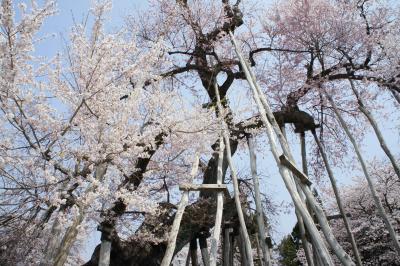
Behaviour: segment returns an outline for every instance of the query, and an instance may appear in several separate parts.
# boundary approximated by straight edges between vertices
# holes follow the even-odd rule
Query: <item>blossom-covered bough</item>
[[[1,107],[0,172],[2,183],[0,201],[0,264],[66,265],[84,264],[78,253],[90,233],[99,229],[102,242],[85,265],[148,265],[168,264],[173,255],[178,260],[183,256],[181,250],[190,243],[193,250],[199,237],[204,252],[204,239],[212,231],[210,257],[210,265],[236,263],[234,239],[243,239],[240,257],[244,265],[272,265],[274,261],[265,238],[268,228],[260,196],[254,160],[255,150],[271,150],[281,175],[294,203],[307,262],[311,265],[360,264],[370,260],[360,243],[352,222],[346,218],[350,202],[336,183],[330,162],[345,168],[341,159],[347,150],[345,132],[353,143],[363,137],[360,133],[366,124],[352,122],[361,110],[371,124],[394,170],[398,174],[396,156],[386,143],[371,113],[377,109],[376,95],[386,95],[397,102],[400,94],[398,46],[393,43],[399,39],[399,17],[386,6],[375,0],[336,1],[330,0],[283,0],[272,6],[255,8],[251,2],[194,0],[189,1],[151,0],[147,12],[127,19],[127,26],[111,34],[104,30],[111,5],[110,1],[95,1],[89,20],[73,26],[64,52],[50,59],[39,58],[34,52],[38,31],[45,18],[56,13],[56,5],[53,0],[16,7],[12,0],[3,0],[1,8],[0,63],[0,103]],[[323,176],[319,154],[324,161],[350,242],[348,246],[338,234],[340,223],[328,221],[327,214],[309,187],[317,186]],[[188,181],[206,184],[228,183],[233,180],[233,196],[203,190],[197,196],[184,192],[184,211],[173,204],[179,201],[178,185]],[[255,148],[249,139],[253,184],[237,176],[232,158],[235,153],[244,152],[241,145],[250,137],[259,139]],[[394,244],[399,228],[393,221],[393,203],[380,203],[373,179],[369,179],[369,185],[384,221],[378,230],[389,231]],[[296,167],[290,130],[284,129],[291,124],[303,143],[303,170]],[[305,142],[310,130],[318,145],[309,146],[319,151],[305,161]],[[242,80],[251,88],[239,108],[234,104],[239,83],[241,92],[248,90]],[[198,174],[189,175],[195,153],[201,155]],[[384,256],[396,256],[396,248],[388,246]],[[251,193],[254,188],[256,213],[252,212]],[[232,225],[240,229],[226,235]],[[261,243],[262,252],[257,252],[256,243]],[[209,258],[204,254],[203,260],[206,265]],[[173,223],[177,214],[180,224]],[[341,130],[347,124],[352,130]],[[267,133],[268,143],[262,137]]]

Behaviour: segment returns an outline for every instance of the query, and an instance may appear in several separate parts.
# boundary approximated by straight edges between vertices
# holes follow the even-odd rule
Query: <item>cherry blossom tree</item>
[[[386,229],[380,221],[380,218],[372,198],[364,181],[359,177],[356,184],[344,190],[346,211],[350,214],[350,221],[354,230],[356,239],[359,244],[361,257],[365,265],[395,265],[399,263],[394,246],[391,244],[390,237]],[[388,215],[393,224],[396,225],[395,229],[399,233],[398,218],[399,203],[398,196],[399,182],[395,173],[389,162],[375,161],[370,163],[370,171],[376,182],[379,196]],[[339,241],[343,241],[343,246],[348,249],[349,245],[347,239],[339,236],[342,232],[342,228],[340,220],[336,220],[332,227],[339,238]]]
[[[350,255],[357,245],[364,263],[394,263],[395,251],[386,245],[380,249],[379,257],[374,257],[358,234],[359,230],[386,232],[392,225],[392,240],[398,232],[395,199],[386,192],[394,181],[385,187],[376,175],[398,169],[396,155],[385,143],[378,123],[368,115],[382,109],[378,98],[387,95],[395,104],[399,102],[398,60],[399,16],[389,5],[373,0],[283,0],[265,7],[255,1],[167,0],[150,0],[147,11],[127,18],[127,23],[114,32],[105,31],[112,1],[94,1],[88,21],[75,22],[63,51],[52,58],[41,58],[33,51],[40,38],[38,32],[45,18],[56,14],[56,4],[52,1],[17,6],[12,0],[2,0],[0,47],[0,101],[1,113],[0,164],[2,185],[0,199],[0,261],[4,264],[76,265],[84,263],[79,256],[79,249],[96,227],[101,233],[102,245],[98,244],[86,266],[109,260],[109,265],[153,265],[168,264],[174,255],[188,245],[192,261],[196,258],[197,238],[202,241],[202,255],[207,253],[203,243],[214,226],[211,247],[211,264],[216,265],[221,246],[232,248],[220,256],[224,265],[229,265],[239,239],[247,245],[239,246],[242,263],[252,266],[258,258],[262,265],[272,265],[263,238],[266,232],[257,232],[263,225],[266,206],[262,206],[253,161],[251,172],[255,184],[242,180],[235,170],[234,154],[247,153],[246,140],[250,135],[258,139],[256,150],[271,151],[295,206],[301,237],[308,263],[332,265],[338,261],[346,265],[354,265]],[[363,197],[369,198],[363,220],[372,217],[375,223],[347,222],[345,235],[340,221],[331,222],[321,199],[311,192],[325,179],[325,167],[355,168],[348,156],[353,146],[356,150],[370,184]],[[372,171],[358,150],[365,128],[372,126],[392,164]],[[177,187],[186,181],[207,184],[234,184],[230,195],[205,190],[197,194],[183,193],[185,210],[175,205],[182,197]],[[357,213],[357,196],[337,186],[332,171],[328,170],[337,201],[348,212]],[[297,136],[302,142],[303,168],[299,170],[293,148],[298,145]],[[375,204],[382,202],[381,218],[376,217],[370,193],[376,191]],[[189,174],[195,154],[199,155],[198,171]],[[238,107],[234,105],[238,90],[245,91]],[[350,246],[344,236],[353,232],[356,240]],[[250,201],[254,186],[257,206],[255,211]],[[262,240],[263,256],[255,249]],[[230,235],[228,226],[241,227]],[[307,138],[309,130],[317,142]],[[223,224],[223,228],[215,228],[215,224]]]
[[[2,1],[2,11],[2,84],[2,170],[3,190],[1,202],[2,206],[2,249],[7,251],[3,262],[11,263],[64,265],[75,242],[83,239],[113,202],[121,202],[128,213],[154,213],[159,195],[152,196],[152,192],[158,185],[153,182],[133,190],[134,183],[140,178],[131,172],[140,167],[151,155],[150,151],[161,144],[170,146],[157,160],[162,160],[180,151],[177,156],[160,167],[154,165],[153,174],[148,173],[148,178],[157,180],[159,175],[178,160],[182,171],[187,168],[185,160],[186,144],[190,151],[202,150],[207,140],[201,141],[195,146],[190,139],[194,137],[199,141],[212,127],[207,110],[194,106],[189,108],[181,96],[159,85],[157,71],[165,48],[162,39],[151,47],[139,48],[135,39],[124,30],[109,35],[104,30],[107,13],[111,6],[109,1],[96,3],[91,11],[93,19],[92,26],[77,23],[72,30],[65,55],[59,55],[45,63],[33,55],[35,35],[44,19],[55,12],[53,1],[39,8],[34,2],[29,12],[23,5],[20,12],[26,12],[18,22],[14,20],[12,1]],[[143,89],[143,84],[150,80],[153,84]],[[44,80],[37,79],[38,75],[45,76]],[[181,108],[188,110],[182,114]],[[177,171],[176,183],[180,175]],[[121,99],[128,93],[129,97]]]

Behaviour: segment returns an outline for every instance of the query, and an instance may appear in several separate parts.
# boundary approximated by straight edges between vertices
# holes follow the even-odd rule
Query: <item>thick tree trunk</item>
[[[388,157],[394,169],[396,174],[400,181],[400,168],[397,162],[392,153],[388,147],[380,130],[377,123],[374,118],[372,114],[366,107],[352,80],[348,80],[350,81],[351,88],[356,97],[358,101],[359,109],[367,118],[373,128],[376,135],[379,141],[381,147]]]
[[[169,266],[172,260],[176,246],[176,241],[178,234],[181,222],[185,208],[188,203],[189,192],[185,190],[182,194],[180,202],[178,208],[177,212],[176,212],[173,224],[169,234],[168,240],[167,247],[164,257],[161,263],[161,266]],[[195,157],[192,168],[190,176],[190,181],[194,179],[195,175],[197,174],[199,162],[199,155],[196,154]]]
[[[258,236],[261,241],[260,245],[262,250],[262,265],[271,266],[271,261],[270,252],[268,247],[264,241],[266,232],[264,218],[259,185],[259,179],[257,174],[256,155],[254,149],[254,141],[252,136],[248,136],[247,139],[249,151],[250,159],[251,172],[253,180],[254,189],[255,195],[256,215],[258,228]]]
[[[156,266],[160,265],[166,247],[164,243],[154,243],[146,239],[138,239],[134,237],[129,241],[120,241],[117,234],[112,239],[112,247],[110,261],[110,266],[125,265],[137,265]],[[184,214],[178,236],[175,253],[188,244],[192,237],[206,228],[213,228],[215,223],[216,207],[215,192],[211,193],[206,191],[201,191],[200,194],[201,199],[187,207]],[[147,215],[145,220],[135,234],[138,235],[152,233],[158,238],[163,238],[165,235],[165,228],[169,228],[172,224],[174,216],[170,216],[171,210],[168,204],[160,204],[160,212],[165,213],[156,217]],[[218,152],[214,152],[208,163],[203,176],[203,184],[213,184],[217,183],[217,175],[218,161],[219,157]],[[248,126],[241,123],[234,126],[232,131],[233,137],[230,142],[232,156],[238,147],[238,140],[243,139],[246,128],[257,128],[262,125],[257,121]],[[230,198],[226,198],[224,205],[224,216],[225,220],[235,219],[236,214],[236,210],[233,202]],[[97,266],[98,264],[100,246],[97,246],[92,255],[91,259],[84,265],[89,266]],[[228,167],[225,149],[225,155],[223,159],[222,166],[223,180]],[[141,165],[140,172],[145,172],[145,164]],[[212,145],[212,149],[217,150],[218,142]],[[164,225],[162,229],[157,226],[161,220]],[[139,174],[141,178],[143,174]]]
[[[358,146],[346,123],[342,117],[337,107],[332,98],[325,89],[322,90],[329,101],[333,109],[340,124],[344,130],[346,134],[350,140],[353,146],[357,156],[362,168],[364,175],[366,178],[373,198],[378,211],[386,226],[387,231],[388,230],[393,242],[393,244],[399,255],[400,255],[400,245],[398,240],[398,236],[389,220],[380,200],[373,181],[368,172],[366,164],[360,150]]]
[[[349,236],[350,243],[351,243],[354,256],[356,260],[357,265],[361,266],[362,264],[359,252],[353,233],[352,233],[350,224],[346,215],[345,210],[343,206],[339,190],[338,189],[335,177],[334,176],[324,149],[315,131],[312,131],[312,133],[319,149],[319,151],[323,159],[332,187],[340,213],[342,216],[345,227],[347,232]]]
[[[69,254],[69,252],[76,239],[78,232],[78,227],[82,222],[84,219],[84,213],[82,208],[78,206],[79,210],[79,213],[77,217],[75,217],[73,224],[68,228],[64,236],[60,246],[57,252],[57,254],[54,260],[54,266],[63,266],[65,263]]]
[[[247,257],[249,261],[249,265],[252,266],[253,264],[253,260],[251,244],[249,236],[247,230],[242,209],[240,199],[240,195],[237,175],[236,172],[231,155],[230,140],[229,135],[226,124],[224,120],[222,120],[223,134],[224,139],[227,153],[227,159],[229,166],[232,178],[234,191],[234,197],[238,216],[240,225],[243,235],[243,240],[245,244]],[[217,101],[217,105],[219,113],[221,114],[225,113],[222,107],[221,100],[219,94],[219,89],[217,84],[215,81],[214,85]]]
[[[207,240],[205,236],[203,235],[201,236],[199,236],[199,243],[202,256],[203,265],[206,266],[210,266],[210,259],[208,251],[207,242]]]
[[[277,164],[278,168],[296,208],[303,218],[311,237],[316,244],[315,247],[321,255],[326,265],[334,265],[328,250],[323,241],[308,211],[299,194],[296,190],[296,186],[287,169],[280,164],[279,155],[276,145],[271,124],[267,118],[267,113],[274,128],[274,129],[280,140],[283,138],[282,134],[270,108],[269,105],[264,105],[261,103],[260,96],[252,77],[246,63],[243,58],[240,52],[233,35],[232,32],[229,32],[232,42],[234,46],[247,80],[252,90],[254,99],[259,109],[261,118],[266,129],[271,151]]]
[[[191,262],[191,265],[194,266],[198,266],[198,262],[197,249],[197,239],[195,238],[193,238],[190,243],[189,250],[192,264]]]
[[[59,246],[60,240],[61,242],[60,237],[62,233],[61,223],[60,222],[59,217],[56,217],[55,221],[53,223],[49,238],[46,246],[44,254],[45,254],[44,258],[41,263],[40,266],[49,266],[53,264],[53,260],[56,256],[57,248]]]

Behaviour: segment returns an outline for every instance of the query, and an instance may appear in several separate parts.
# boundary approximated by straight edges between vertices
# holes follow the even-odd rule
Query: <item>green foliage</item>
[[[301,265],[297,260],[297,254],[298,246],[290,234],[283,239],[279,245],[279,250],[280,258],[279,260],[282,265],[287,266],[296,266]]]

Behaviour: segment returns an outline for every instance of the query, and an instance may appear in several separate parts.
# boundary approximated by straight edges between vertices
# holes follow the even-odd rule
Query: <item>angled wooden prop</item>
[[[184,211],[186,206],[188,203],[189,191],[184,191],[181,198],[172,226],[168,240],[167,247],[164,257],[161,263],[161,266],[169,266],[172,260],[176,245],[176,241]],[[191,175],[191,179],[193,179],[197,173],[198,169],[199,161],[199,157],[196,153],[192,168]]]
[[[307,185],[311,187],[312,183],[307,176],[294,165],[291,161],[287,159],[285,155],[282,154],[279,158],[282,165],[283,165],[293,172],[300,180],[302,183]]]

